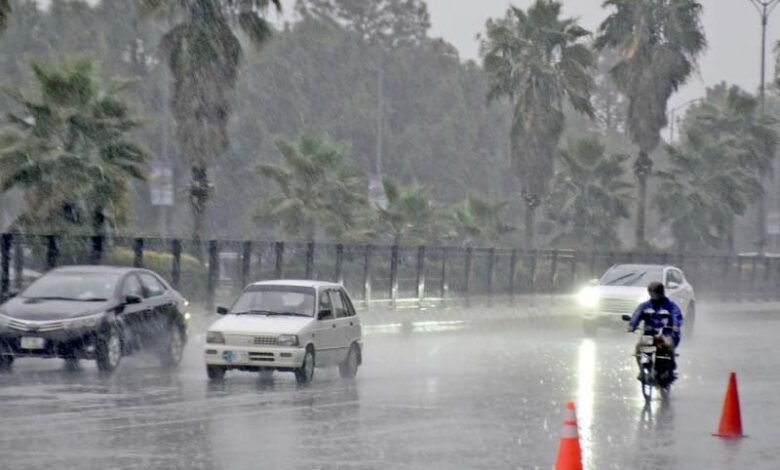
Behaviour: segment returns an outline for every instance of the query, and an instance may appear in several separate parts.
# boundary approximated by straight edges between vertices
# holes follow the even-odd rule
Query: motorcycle
[[[637,360],[639,368],[639,378],[644,398],[648,402],[652,401],[653,388],[659,388],[662,394],[668,394],[672,384],[676,378],[674,370],[674,364],[673,349],[668,342],[670,339],[669,334],[672,330],[669,326],[670,315],[666,313],[660,313],[663,323],[663,328],[654,328],[648,325],[645,317],[651,315],[642,313],[641,321],[643,328],[634,356]],[[623,320],[630,323],[631,316],[624,315]]]

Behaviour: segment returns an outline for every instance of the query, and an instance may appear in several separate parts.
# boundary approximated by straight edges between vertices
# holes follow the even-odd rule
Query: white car
[[[578,299],[583,315],[583,327],[586,334],[592,334],[602,325],[622,323],[622,315],[632,315],[639,304],[648,300],[647,286],[652,282],[663,282],[666,290],[666,295],[679,306],[683,313],[685,330],[691,333],[695,318],[696,299],[693,288],[680,269],[673,266],[657,265],[626,265],[614,265],[599,279],[591,281],[590,285],[582,289],[578,294]]]
[[[257,371],[265,374],[277,371],[294,372],[298,383],[305,384],[312,380],[315,368],[339,367],[342,378],[353,378],[362,362],[362,333],[361,324],[347,291],[339,284],[311,281],[269,281],[252,284],[246,287],[230,309],[219,308],[218,313],[225,316],[213,324],[207,332],[205,355],[207,373],[210,380],[222,380],[227,370]]]

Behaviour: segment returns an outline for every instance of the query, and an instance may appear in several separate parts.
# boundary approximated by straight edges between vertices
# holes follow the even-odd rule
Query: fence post
[[[103,258],[104,240],[105,237],[102,235],[96,235],[91,237],[91,244],[92,248],[91,253],[90,264],[101,264]]]
[[[441,281],[440,292],[443,304],[446,299],[448,294],[449,287],[448,278],[448,269],[449,253],[449,249],[443,246],[441,253]]]
[[[245,287],[250,283],[251,273],[251,265],[253,246],[251,241],[244,241],[242,244],[241,269],[240,274],[240,284],[239,288],[242,290]],[[237,291],[240,289],[236,289]]]
[[[767,299],[771,298],[770,294],[771,290],[769,286],[770,261],[770,258],[765,256],[764,259],[764,277],[762,289],[762,298]]]
[[[275,277],[280,280],[284,275],[284,256],[285,246],[284,242],[275,242]]]
[[[135,238],[133,246],[134,257],[133,266],[137,268],[143,267],[144,245],[144,238]]]
[[[740,301],[742,298],[742,286],[743,264],[743,257],[737,254],[737,275],[736,277],[737,297]]]
[[[470,302],[470,289],[472,269],[473,257],[473,247],[468,247],[466,251],[465,268],[464,291],[466,302],[467,307]]]
[[[174,239],[171,243],[172,259],[171,274],[171,278],[172,284],[174,288],[179,289],[180,285],[181,265],[181,261],[182,245],[180,239]]]
[[[571,284],[570,289],[573,290],[577,287],[577,280],[578,282],[577,276],[578,254],[576,251],[572,252],[571,275]]]
[[[510,300],[514,300],[515,293],[517,258],[517,250],[512,248],[511,253],[510,261],[509,284],[509,294]]]
[[[595,277],[596,277],[596,262],[597,254],[595,250],[591,252],[591,253],[589,265],[589,276],[591,279]]]
[[[416,293],[418,301],[419,307],[422,309],[425,292],[425,284],[426,280],[425,271],[425,258],[426,250],[425,246],[419,246],[417,254],[417,274],[416,278],[417,282]]]
[[[757,256],[751,256],[751,269],[749,293],[750,296],[754,296],[756,292],[755,286],[757,275]]]
[[[398,292],[398,274],[399,252],[399,246],[394,244],[391,248],[391,259],[390,282],[390,295],[391,305],[394,310],[396,307]]]
[[[730,275],[732,260],[730,256],[726,255],[723,259],[723,264],[721,278],[717,282],[713,283],[713,286],[725,286],[730,285]],[[723,300],[728,300],[729,293],[728,289],[718,288],[717,291],[718,297]]]
[[[208,312],[214,311],[215,305],[215,296],[216,290],[219,280],[220,266],[218,242],[215,240],[210,240],[208,243],[208,255],[209,263],[208,268],[207,291],[207,296],[206,303]]]
[[[369,245],[365,247],[363,277],[363,298],[366,310],[370,309],[372,291],[371,258],[372,258],[373,246]]]
[[[10,259],[13,236],[7,233],[0,236],[0,299],[5,299],[9,293],[10,283]]]
[[[537,266],[537,253],[536,249],[531,251],[530,276],[530,293],[534,296],[536,292]]]
[[[558,285],[558,263],[559,251],[555,248],[552,253],[551,270],[550,276],[551,288],[550,286],[551,293],[556,293]]]
[[[47,270],[54,269],[57,265],[59,254],[57,243],[57,237],[53,235],[46,236],[47,240],[46,265]]]
[[[335,249],[336,249],[335,269],[335,278],[337,283],[343,285],[344,283],[343,263],[344,257],[344,244],[338,244]]]
[[[13,268],[15,276],[13,287],[14,291],[21,291],[23,285],[24,257],[22,236],[18,234],[14,237],[13,250]]]
[[[313,279],[314,273],[314,265],[315,245],[314,241],[307,244],[306,259],[306,272],[305,276],[307,280]]]

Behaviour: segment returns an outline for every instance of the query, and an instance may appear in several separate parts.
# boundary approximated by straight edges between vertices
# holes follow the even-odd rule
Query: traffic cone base
[[[738,389],[737,385],[736,374],[732,372],[729,378],[729,382],[725,398],[719,427],[717,432],[712,435],[723,438],[742,438],[746,437],[743,432],[742,427],[740,406]]]
[[[565,411],[563,427],[556,464],[553,470],[583,470],[581,451],[577,427],[576,414],[575,407],[573,402],[567,402]]]

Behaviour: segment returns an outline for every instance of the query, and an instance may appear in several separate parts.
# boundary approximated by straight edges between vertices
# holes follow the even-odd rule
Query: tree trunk
[[[731,216],[728,221],[727,225],[726,242],[726,249],[729,254],[735,254],[735,232],[736,228],[735,217]]]
[[[638,182],[638,204],[636,230],[636,247],[643,248],[646,244],[646,220],[647,198],[647,187],[648,179],[651,173],[653,164],[647,152],[640,150],[639,157],[635,165],[635,172]]]
[[[525,217],[525,246],[526,250],[533,250],[535,247],[535,229],[536,211],[539,205],[535,204],[526,204]]]
[[[190,184],[190,199],[193,216],[193,249],[198,259],[202,260],[203,256],[202,249],[202,243],[204,232],[205,213],[207,204],[209,200],[211,186],[208,177],[208,171],[206,167],[197,165],[193,165],[192,170],[192,180]]]

